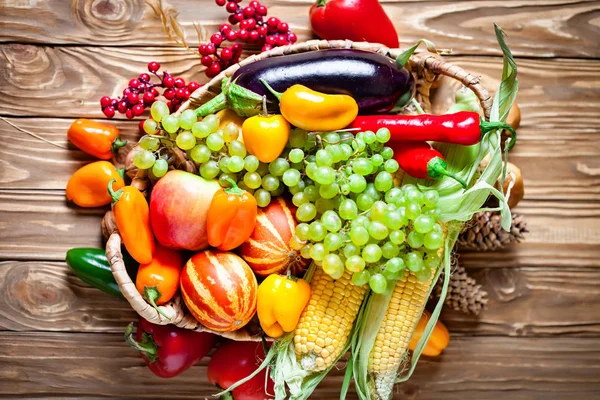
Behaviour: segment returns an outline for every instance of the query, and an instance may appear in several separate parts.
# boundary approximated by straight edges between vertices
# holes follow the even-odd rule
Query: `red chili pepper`
[[[427,142],[398,142],[390,144],[394,152],[394,158],[405,173],[413,177],[421,179],[438,179],[444,176],[451,177],[460,183],[463,187],[467,186],[465,181],[447,170],[447,164],[440,152],[436,150]]]
[[[498,122],[488,122],[482,119],[477,112],[462,111],[453,114],[439,115],[424,114],[420,115],[388,115],[358,116],[348,128],[359,128],[359,131],[375,131],[381,128],[389,128],[391,135],[390,141],[433,141],[465,145],[473,145],[479,142],[489,132],[500,129],[505,129],[512,133],[508,149],[512,148],[516,142],[516,133],[513,128],[506,124]]]
[[[259,342],[250,342],[228,341],[221,344],[217,349],[212,356],[208,366],[208,378],[211,383],[217,385],[221,388],[226,389],[238,381],[248,376],[254,372],[261,363],[265,356],[263,344]],[[273,380],[269,377],[265,387],[266,370],[264,369],[250,380],[232,390],[234,400],[263,400],[273,397],[274,389],[274,385]]]
[[[391,48],[399,48],[398,36],[393,24],[378,0],[317,0],[310,10],[310,21],[312,29],[320,38],[329,40],[346,39],[354,41],[364,41],[383,44]]]
[[[155,325],[140,317],[135,340],[133,336],[133,323],[129,324],[125,333],[125,339],[131,347],[141,352],[143,358],[151,371],[156,375],[163,378],[175,377],[201,360],[214,346],[217,336],[206,332],[197,332],[172,325]]]

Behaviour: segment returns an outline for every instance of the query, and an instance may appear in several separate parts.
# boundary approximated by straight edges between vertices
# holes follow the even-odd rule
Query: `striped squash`
[[[289,242],[294,233],[297,224],[294,216],[295,208],[291,202],[283,197],[279,196],[272,201],[267,207],[258,210],[255,228],[248,241],[243,244],[240,249],[240,254],[257,275],[265,276],[276,273],[285,273],[289,266],[293,274],[298,275],[307,267],[310,261],[300,257],[300,253],[290,247]]]
[[[215,331],[227,332],[239,329],[248,323],[256,312],[257,281],[255,275],[243,259],[230,252],[226,252],[207,250],[194,255],[186,264],[183,270],[180,284],[182,296],[187,307],[193,316],[206,327]]]

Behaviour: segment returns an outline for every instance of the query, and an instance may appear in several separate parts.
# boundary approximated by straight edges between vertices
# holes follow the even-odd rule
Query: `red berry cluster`
[[[143,114],[146,107],[150,107],[160,94],[157,88],[165,88],[162,94],[168,101],[168,106],[173,113],[183,102],[187,100],[194,91],[201,86],[196,82],[191,82],[186,85],[185,79],[179,78],[175,78],[166,71],[160,76],[157,72],[160,68],[159,62],[150,62],[148,65],[148,71],[159,79],[160,83],[153,83],[149,74],[145,73],[140,74],[138,78],[131,79],[121,98],[112,98],[105,96],[100,99],[100,104],[104,115],[108,118],[112,118],[117,111],[130,119]]]
[[[296,42],[297,38],[296,34],[291,31],[288,24],[274,17],[264,20],[268,13],[267,7],[254,0],[250,2],[248,6],[242,7],[238,4],[243,0],[215,0],[218,6],[225,6],[226,10],[231,14],[228,19],[230,24],[222,24],[218,33],[213,34],[210,39],[210,43],[199,45],[199,52],[202,57],[201,64],[207,67],[206,74],[209,78],[216,76],[220,71],[239,61],[242,50],[241,44],[237,43],[229,47],[221,47],[224,41],[233,42],[237,40],[243,42],[262,46],[262,51],[268,51],[275,47],[287,45]],[[239,25],[239,29],[235,30],[232,26]]]

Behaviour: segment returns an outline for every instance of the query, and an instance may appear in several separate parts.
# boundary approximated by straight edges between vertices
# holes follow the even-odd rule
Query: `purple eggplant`
[[[261,81],[266,81],[276,92],[283,92],[294,84],[300,84],[320,92],[330,94],[346,94],[351,96],[357,101],[361,115],[388,112],[394,108],[403,107],[409,103],[415,92],[415,81],[411,73],[404,68],[397,67],[395,61],[390,58],[380,54],[366,51],[349,49],[329,49],[268,58],[244,66],[237,70],[231,78],[232,82],[261,96],[266,95],[271,102],[276,100]]]

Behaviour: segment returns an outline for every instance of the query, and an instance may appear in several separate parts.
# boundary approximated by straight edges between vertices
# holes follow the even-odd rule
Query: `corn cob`
[[[368,370],[369,375],[373,376],[375,387],[373,391],[377,399],[386,399],[390,397],[397,371],[405,356],[413,333],[418,323],[425,304],[435,271],[432,271],[432,277],[426,281],[422,282],[411,272],[397,282],[384,317],[376,337],[374,345],[369,355]]]
[[[294,341],[296,355],[303,369],[310,372],[316,372],[328,369],[340,356],[349,338],[354,323],[367,290],[367,286],[357,287],[351,281],[351,273],[346,270],[340,279],[334,280],[319,267],[317,267],[311,280],[311,298],[301,316],[295,332]]]

